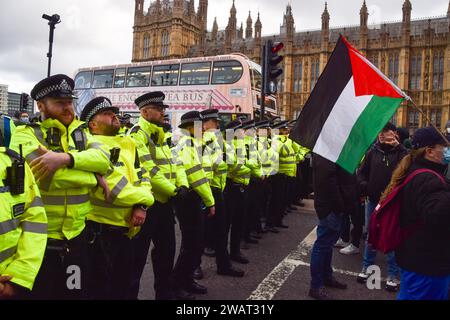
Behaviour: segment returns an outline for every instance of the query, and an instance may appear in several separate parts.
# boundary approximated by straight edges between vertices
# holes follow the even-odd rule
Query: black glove
[[[187,198],[189,191],[189,189],[187,187],[183,186],[177,189],[177,193],[174,198],[178,201],[183,200],[185,200]]]

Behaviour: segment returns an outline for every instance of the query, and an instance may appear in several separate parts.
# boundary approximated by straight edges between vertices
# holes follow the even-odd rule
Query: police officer
[[[0,146],[3,146],[8,148],[10,143],[11,137],[13,134],[15,130],[15,125],[12,119],[6,115],[0,114]]]
[[[245,218],[247,207],[247,194],[246,190],[250,180],[251,169],[247,167],[246,150],[244,140],[244,132],[242,129],[242,123],[239,119],[229,123],[226,127],[228,177],[225,195],[225,200],[228,205],[227,208],[230,219],[229,224],[230,228],[230,256],[233,261],[243,264],[248,264],[249,260],[241,253],[241,241],[244,231]],[[233,163],[228,154],[234,154]]]
[[[90,195],[93,209],[88,215],[88,225],[93,233],[93,239],[90,244],[90,260],[93,266],[91,275],[90,288],[91,297],[95,299],[127,299],[127,293],[131,279],[131,273],[133,260],[131,238],[138,233],[146,218],[147,209],[154,203],[148,172],[141,168],[134,140],[130,137],[117,135],[120,128],[120,123],[117,117],[119,109],[113,106],[108,98],[98,97],[90,101],[81,113],[80,120],[85,121],[90,131],[103,145],[110,153],[110,159],[113,166],[105,177],[108,187],[112,190],[110,198],[105,200],[101,189],[92,189]]]
[[[11,142],[11,148],[18,151],[22,145],[25,158],[29,162],[40,190],[48,219],[48,243],[41,270],[36,280],[33,297],[40,299],[78,299],[87,297],[88,265],[86,260],[87,244],[87,233],[85,229],[86,216],[93,209],[89,200],[89,190],[100,185],[108,196],[109,191],[102,175],[106,174],[110,163],[108,153],[101,149],[101,144],[84,133],[84,123],[75,118],[73,102],[74,81],[66,75],[54,75],[37,83],[30,94],[36,102],[43,119],[41,123],[17,127]]]
[[[245,137],[244,139],[246,155],[246,164],[251,170],[250,182],[247,190],[248,194],[248,202],[244,233],[243,238],[246,243],[257,244],[258,242],[257,238],[261,238],[260,236],[255,234],[260,217],[261,207],[262,168],[257,146],[256,132],[254,120],[248,120],[242,123],[242,129],[245,130]]]
[[[244,271],[232,266],[228,250],[228,243],[227,212],[223,192],[226,186],[226,180],[228,168],[225,157],[223,155],[223,138],[219,130],[219,111],[216,109],[210,109],[201,112],[204,133],[203,136],[203,168],[210,182],[211,189],[214,197],[216,212],[214,216],[206,220],[205,227],[205,234],[209,236],[209,240],[215,253],[217,269],[217,274],[235,277],[240,277],[244,276]]]
[[[9,149],[0,146],[0,299],[23,298],[32,288],[43,259],[47,238],[47,219],[39,191],[34,179],[33,174],[28,165],[20,155]]]
[[[164,102],[165,97],[164,93],[158,91],[144,94],[136,99],[135,103],[139,107],[141,114],[138,124],[132,128],[130,135],[136,142],[140,161],[144,168],[149,172],[154,196],[156,201],[143,226],[141,231],[133,240],[133,246],[135,253],[130,298],[137,299],[139,291],[140,279],[147,260],[150,244],[153,240],[154,246],[151,253],[155,280],[154,284],[156,300],[165,300],[177,298],[184,299],[192,299],[193,297],[180,290],[174,292],[171,277],[175,256],[176,245],[174,224],[175,220],[173,207],[175,199],[180,199],[186,196],[188,188],[188,182],[183,168],[178,166],[169,147],[165,143],[165,133],[163,127],[165,109],[168,107]]]
[[[180,288],[192,293],[203,294],[207,294],[207,288],[197,283],[193,278],[193,273],[196,267],[200,265],[204,246],[203,241],[204,228],[203,227],[203,211],[202,206],[203,204],[208,215],[211,219],[215,214],[215,203],[208,179],[202,167],[202,146],[201,142],[202,136],[202,119],[199,111],[191,111],[183,115],[179,127],[182,131],[182,136],[176,147],[179,162],[181,162],[186,173],[190,189],[188,196],[184,200],[177,202],[177,217],[179,222],[182,235],[181,249],[174,270],[173,275],[175,284]],[[194,128],[197,123],[199,129],[197,133],[196,137]]]
[[[273,178],[272,184],[273,190],[267,226],[272,230],[277,230],[276,227],[283,228],[288,228],[288,226],[282,223],[282,220],[289,201],[289,193],[288,186],[291,179],[296,177],[296,162],[294,150],[292,146],[292,141],[288,137],[288,129],[289,121],[282,121],[273,125],[272,129],[279,130],[279,134],[274,134],[273,137],[272,144],[274,149],[278,153],[279,159],[279,171]]]

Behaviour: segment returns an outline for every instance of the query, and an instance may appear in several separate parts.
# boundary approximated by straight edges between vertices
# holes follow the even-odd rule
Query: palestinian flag
[[[400,89],[359,52],[349,44],[345,38],[341,36],[330,58],[311,95],[305,105],[298,119],[290,137],[301,145],[310,149],[315,153],[339,165],[351,174],[355,171],[366,151],[375,140],[378,134],[394,114],[406,96]]]

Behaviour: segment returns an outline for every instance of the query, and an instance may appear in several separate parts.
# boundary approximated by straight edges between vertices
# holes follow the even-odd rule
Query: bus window
[[[93,86],[91,86],[95,89],[107,88],[111,88],[112,87],[113,77],[113,70],[96,70],[98,71],[94,71],[94,75]]]
[[[114,88],[123,88],[125,84],[126,69],[124,68],[119,68],[115,70],[114,84]]]
[[[201,63],[191,63],[183,64],[181,74],[180,81],[180,85],[205,85],[209,84],[209,78],[211,67],[211,62],[203,62]]]
[[[151,67],[149,66],[147,67],[140,67],[128,68],[126,87],[148,87],[149,85],[150,79]]]
[[[212,79],[212,84],[231,84],[235,83],[241,79],[243,72],[243,67],[239,61],[234,60],[232,61],[222,61],[214,62],[213,72]]]
[[[153,69],[151,85],[154,86],[176,86],[177,84],[179,72],[180,65],[179,64],[176,64],[172,65],[154,66]]]
[[[254,69],[252,69],[252,88],[255,89],[261,90],[262,86],[262,76],[260,72]]]
[[[75,89],[88,89],[91,87],[92,71],[84,71],[79,73],[78,73],[75,78]]]

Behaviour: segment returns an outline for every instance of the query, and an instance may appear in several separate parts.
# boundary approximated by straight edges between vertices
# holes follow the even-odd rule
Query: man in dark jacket
[[[396,127],[392,124],[388,123],[379,135],[377,143],[369,150],[361,167],[358,173],[358,178],[363,196],[367,196],[368,200],[366,204],[366,230],[368,230],[368,225],[371,215],[378,203],[382,194],[389,183],[393,172],[402,159],[406,156],[408,152],[404,146],[399,142],[396,133]],[[386,289],[390,291],[396,291],[398,287],[397,280],[398,268],[395,262],[395,257],[394,253],[387,254],[388,262],[388,277],[386,285]],[[358,276],[358,282],[364,283],[369,276],[366,271],[368,267],[375,263],[376,251],[371,248],[371,246],[366,243],[364,255],[362,272]]]
[[[335,164],[324,158],[315,154],[313,156],[313,179],[315,203],[315,207],[319,220],[317,230],[317,239],[314,244],[311,254],[311,284],[309,295],[314,298],[320,300],[325,300],[329,299],[324,289],[325,286],[341,289],[346,289],[348,285],[338,282],[333,276],[333,272],[331,264],[332,259],[333,247],[339,237],[344,212],[348,209],[348,206],[354,206],[355,180],[354,176],[346,172]]]

